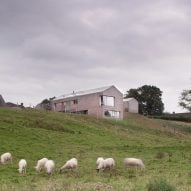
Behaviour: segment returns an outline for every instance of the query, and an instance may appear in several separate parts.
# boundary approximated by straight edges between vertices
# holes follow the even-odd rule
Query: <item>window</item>
[[[110,106],[114,106],[114,97],[110,96],[101,96],[100,99],[100,105]]]
[[[108,117],[119,118],[120,116],[120,112],[118,111],[114,111],[106,110],[104,113],[105,116]]]
[[[88,114],[88,110],[82,110],[78,111],[75,111],[70,113],[82,114],[86,114],[87,115]]]
[[[73,104],[78,104],[78,100],[76,98],[74,101],[73,99]]]

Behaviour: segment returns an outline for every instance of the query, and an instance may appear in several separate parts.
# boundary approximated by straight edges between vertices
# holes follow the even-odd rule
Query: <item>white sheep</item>
[[[124,161],[123,160],[125,166],[138,168],[143,169],[145,168],[145,166],[142,160],[141,159],[133,158],[125,158]]]
[[[71,170],[76,168],[78,164],[78,162],[76,158],[73,158],[69,160],[60,168],[60,172],[61,174],[64,170],[65,169],[71,169]]]
[[[54,161],[52,160],[47,160],[44,166],[44,168],[47,173],[47,174],[51,175],[53,172],[55,165]]]
[[[7,152],[7,153],[2,154],[0,158],[0,162],[3,164],[4,164],[9,161],[11,161],[11,165],[12,163],[12,157],[11,153]]]
[[[21,159],[18,164],[19,168],[19,170],[18,168],[19,173],[26,173],[27,163],[25,159]]]
[[[107,168],[111,169],[114,168],[115,164],[115,162],[113,158],[109,158],[105,159],[101,158],[103,159],[100,158],[99,163],[96,169],[98,173],[100,170],[105,170]]]
[[[49,160],[47,158],[43,158],[37,161],[37,166],[36,164],[35,169],[39,172],[44,169],[45,169],[45,163]]]

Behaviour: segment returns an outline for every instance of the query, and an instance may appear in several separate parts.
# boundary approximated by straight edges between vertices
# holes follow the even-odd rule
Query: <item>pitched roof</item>
[[[58,100],[68,98],[79,96],[90,94],[92,94],[102,92],[112,87],[113,86],[106,86],[104,87],[93,89],[82,91],[73,92],[68,94],[60,95],[62,96],[57,97],[54,99],[52,100]]]

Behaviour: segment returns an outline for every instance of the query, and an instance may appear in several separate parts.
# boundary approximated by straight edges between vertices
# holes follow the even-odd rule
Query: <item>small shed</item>
[[[133,97],[131,98],[127,98],[123,99],[123,107],[125,112],[136,113],[138,113],[139,109],[139,105],[138,101],[134,98]]]

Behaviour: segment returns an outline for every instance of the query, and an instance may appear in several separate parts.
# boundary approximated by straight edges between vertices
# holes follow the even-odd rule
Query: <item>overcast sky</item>
[[[191,0],[0,0],[0,92],[6,101],[17,103],[23,102],[25,106],[33,106],[40,102],[45,98],[57,96],[74,91],[91,89],[109,85],[114,85],[124,93],[131,88],[137,88],[143,85],[155,85],[163,91],[163,101],[165,105],[165,111],[170,111],[181,112],[178,102],[181,91],[191,87]]]

